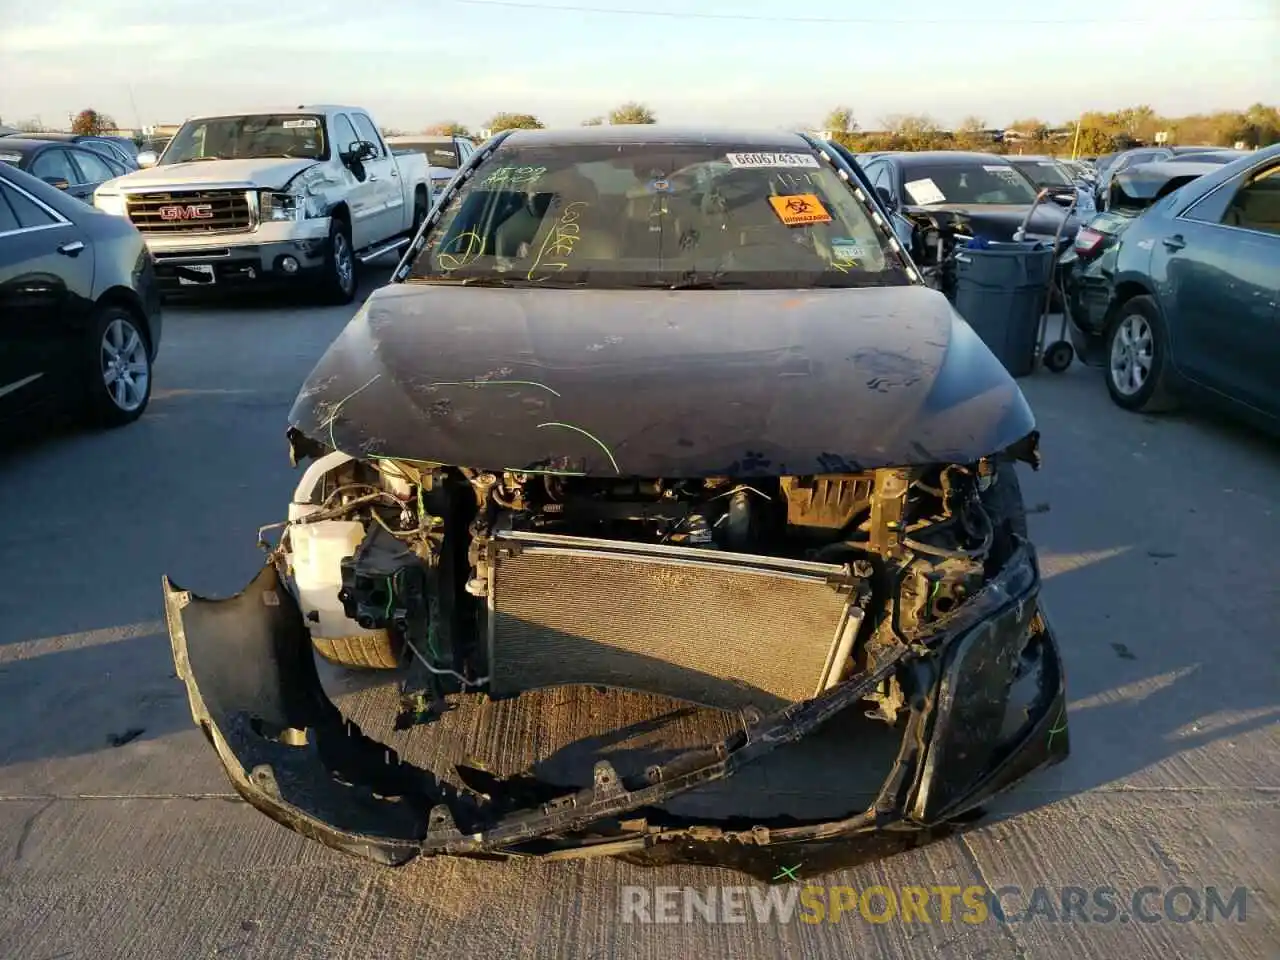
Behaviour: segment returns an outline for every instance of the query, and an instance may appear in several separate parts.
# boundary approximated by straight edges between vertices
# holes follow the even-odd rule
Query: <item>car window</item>
[[[340,153],[347,153],[350,149],[350,145],[360,139],[346,114],[337,114],[334,119],[333,125],[336,148]]]
[[[947,203],[984,204],[1029,204],[1035,202],[1036,190],[1030,182],[1010,164],[994,158],[989,162],[912,163],[903,170],[904,188],[909,203],[917,206]]]
[[[34,176],[44,179],[61,179],[73,184],[81,183],[78,172],[73,168],[66,149],[59,147],[44,149],[34,160],[29,171]]]
[[[119,151],[114,145],[107,141],[87,140],[81,140],[76,143],[79,148],[88,150],[102,156],[110,158],[119,161]]]
[[[1275,164],[1255,174],[1235,193],[1227,207],[1221,223],[1225,225],[1280,235],[1280,164]]]
[[[431,224],[408,278],[433,282],[486,279],[502,283],[624,288],[696,284],[771,289],[790,287],[895,285],[908,283],[903,261],[848,184],[811,150],[799,153],[738,152],[707,144],[567,145],[502,144],[454,194],[437,222]]]
[[[384,156],[381,140],[376,128],[368,117],[362,114],[356,113],[351,115],[360,138],[373,144],[379,150],[379,156]]]
[[[74,150],[69,151],[82,176],[79,182],[88,183],[99,183],[111,179],[116,176],[108,165],[108,161],[100,155],[87,150]]]
[[[0,235],[15,231],[21,228],[17,215],[8,201],[8,196],[11,192],[7,186],[0,182]]]
[[[1274,223],[1267,213],[1274,215],[1275,193],[1279,191],[1280,165],[1272,165],[1257,172],[1242,188],[1243,175],[1227,182],[1200,198],[1180,214],[1185,219],[1206,223],[1221,224],[1227,227],[1240,227],[1274,233],[1274,227],[1269,229],[1261,224]]]
[[[460,158],[457,144],[451,143],[434,143],[424,144],[423,151],[427,156],[429,165],[435,167],[447,169],[457,169],[460,164]]]
[[[59,221],[20,191],[13,188],[6,184],[0,183],[0,189],[4,190],[4,195],[16,218],[20,227],[25,228],[53,225]]]
[[[1072,181],[1067,169],[1056,161],[1048,160],[1015,160],[1010,163],[1039,186],[1072,186]]]

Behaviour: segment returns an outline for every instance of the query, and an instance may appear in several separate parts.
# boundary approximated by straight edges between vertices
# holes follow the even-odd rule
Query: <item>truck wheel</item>
[[[413,214],[412,227],[410,233],[411,238],[416,238],[419,231],[429,212],[429,207],[426,195],[423,190],[417,190],[415,194],[414,210]]]
[[[399,665],[404,646],[394,641],[386,632],[376,634],[335,638],[313,638],[313,646],[317,653],[326,660],[337,665],[351,669],[394,669]]]
[[[350,236],[350,228],[343,220],[334,218],[331,223],[326,248],[324,265],[323,296],[325,302],[336,305],[346,305],[354,299],[357,287],[356,264]]]
[[[87,415],[94,424],[105,427],[121,426],[137,420],[146,408],[150,400],[152,367],[148,340],[143,325],[133,313],[119,306],[108,306],[98,310],[94,316],[87,347],[88,361]]]

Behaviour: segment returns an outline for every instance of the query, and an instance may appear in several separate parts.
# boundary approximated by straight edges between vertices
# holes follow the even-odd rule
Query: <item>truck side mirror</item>
[[[145,169],[155,166],[158,160],[158,156],[156,152],[151,150],[143,150],[137,156],[136,161],[140,169]]]
[[[898,205],[897,199],[888,188],[882,185],[875,186],[876,193],[882,203],[889,212],[897,211]]]

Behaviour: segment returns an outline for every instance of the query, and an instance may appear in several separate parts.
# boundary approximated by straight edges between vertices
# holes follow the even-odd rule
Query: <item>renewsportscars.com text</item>
[[[922,924],[966,924],[1040,922],[1097,924],[1136,923],[1245,922],[1249,889],[1239,886],[1233,888],[1147,885],[1125,893],[1111,886],[999,887],[944,885],[857,888],[808,884],[791,886],[658,887],[624,886],[621,890],[620,913],[623,923],[733,923],[786,924],[796,922],[811,924],[849,922]]]

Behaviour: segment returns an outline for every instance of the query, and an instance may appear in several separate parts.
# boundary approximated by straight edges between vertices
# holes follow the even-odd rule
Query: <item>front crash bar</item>
[[[298,605],[269,562],[242,593],[225,600],[204,599],[164,580],[165,608],[177,671],[187,687],[193,717],[212,744],[238,793],[257,809],[283,825],[343,852],[396,866],[420,854],[501,854],[505,849],[543,836],[581,831],[596,822],[654,804],[708,782],[723,779],[780,746],[796,741],[866,696],[905,661],[937,649],[1003,610],[1020,609],[1039,580],[1030,550],[1024,547],[1012,557],[1003,572],[943,621],[932,623],[930,636],[889,648],[870,670],[813,698],[766,717],[746,716],[743,730],[725,741],[683,753],[662,766],[651,767],[637,783],[624,783],[606,762],[598,763],[594,785],[509,814],[491,799],[460,790],[400,758],[395,751],[365,736],[327,697],[320,683],[308,633]],[[870,823],[863,816],[814,827],[793,827],[798,841],[815,829],[824,838],[865,830]],[[1065,754],[1065,738],[1055,757],[1040,757],[1031,769]],[[1052,699],[1056,710],[1064,700],[1061,688]],[[773,831],[780,841],[792,830]]]

